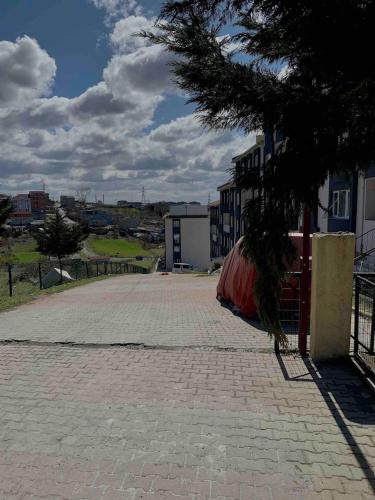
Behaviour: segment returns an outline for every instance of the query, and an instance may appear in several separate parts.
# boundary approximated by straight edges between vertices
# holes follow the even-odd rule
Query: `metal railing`
[[[354,355],[364,368],[370,371],[375,375],[375,274],[361,275],[358,274],[354,276],[354,330],[353,334],[354,342]]]
[[[0,296],[14,296],[18,295],[31,294],[39,289],[50,288],[69,281],[77,281],[85,279],[89,279],[107,275],[130,274],[138,273],[147,274],[152,270],[127,261],[115,260],[95,260],[85,261],[78,259],[73,259],[61,261],[61,271],[65,272],[60,280],[60,266],[58,261],[44,261],[25,264],[12,264],[0,266]],[[51,272],[56,274],[55,283],[46,285],[47,277]]]

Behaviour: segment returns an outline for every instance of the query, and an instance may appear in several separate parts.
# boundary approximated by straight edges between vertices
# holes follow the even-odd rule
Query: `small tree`
[[[10,199],[11,198],[2,198],[4,199],[0,199],[0,236],[1,236],[5,233],[3,226],[8,218],[12,210],[12,205]]]
[[[34,236],[37,242],[37,250],[44,255],[50,256],[58,258],[59,262],[60,272],[62,271],[62,258],[77,252],[82,248],[81,243],[87,236],[82,230],[81,225],[72,225],[65,222],[65,216],[57,209],[55,209],[53,214],[46,222],[44,229],[36,232]],[[61,274],[61,281],[62,279],[62,272]]]

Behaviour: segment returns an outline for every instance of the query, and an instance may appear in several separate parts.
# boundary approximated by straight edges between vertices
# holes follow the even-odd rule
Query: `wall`
[[[190,264],[202,271],[208,270],[210,267],[210,226],[208,217],[203,218],[181,218],[181,261]]]
[[[166,260],[166,269],[171,272],[173,265],[173,220],[168,218],[165,218],[165,238]]]

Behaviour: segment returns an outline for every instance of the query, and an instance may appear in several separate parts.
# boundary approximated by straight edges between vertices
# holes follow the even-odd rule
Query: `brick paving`
[[[6,343],[0,344],[0,499],[198,500],[209,499],[373,499],[375,489],[375,404],[373,395],[347,365],[316,366],[295,356],[277,357],[270,352],[259,352],[261,334],[217,305],[211,293],[214,288],[211,279],[187,278],[186,284],[190,326],[183,323],[173,333],[173,325],[180,324],[171,311],[165,319],[167,288],[171,293],[169,308],[173,309],[176,298],[181,316],[184,310],[180,277],[171,277],[165,282],[155,275],[143,283],[153,283],[163,312],[156,315],[153,326],[157,333],[152,349],[103,345],[111,330],[102,334],[104,339],[94,345],[98,334],[90,337],[75,330],[75,338],[91,345],[67,346],[53,344],[53,335],[45,345]],[[81,296],[76,289],[47,300],[55,313],[49,313],[50,328],[62,321],[56,299],[61,297],[68,328],[74,327],[69,310],[77,321],[76,305]],[[46,305],[45,299],[0,316],[2,330],[20,312],[19,333],[21,338]],[[126,280],[118,278],[103,286],[103,282],[81,288],[83,304],[107,302],[106,291],[124,286]],[[132,277],[128,279],[138,290],[138,301],[132,307],[143,309],[145,321],[149,318],[148,306],[154,300],[146,291],[142,300],[142,284]],[[204,316],[211,310],[216,312],[216,335]],[[224,340],[231,334],[230,326],[243,324],[233,331],[234,340]],[[144,326],[139,338],[153,338]],[[211,342],[211,350],[190,346]],[[233,342],[231,349],[224,351],[214,347],[227,347],[226,342]],[[168,348],[159,345],[164,338]],[[116,314],[116,307],[111,306],[111,313]],[[257,338],[248,341],[246,334]],[[253,347],[254,351],[240,352]],[[118,299],[117,308],[123,307]]]
[[[267,334],[259,329],[248,324],[223,307],[214,299],[217,282],[217,277],[206,277],[151,274],[153,275],[129,275],[94,283],[58,294],[42,297],[15,310],[2,314],[1,318],[0,339],[30,340],[40,342],[68,342],[104,344],[119,343],[134,343],[155,346],[202,346],[228,348],[270,349],[272,344]]]

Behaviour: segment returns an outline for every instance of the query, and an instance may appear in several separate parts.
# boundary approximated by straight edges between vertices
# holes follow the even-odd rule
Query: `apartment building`
[[[52,203],[49,197],[49,194],[44,191],[30,191],[29,196],[31,204],[31,209],[33,212],[36,211],[44,211],[51,207]]]
[[[168,214],[164,217],[165,223],[166,271],[171,271],[174,263],[186,263],[192,265],[196,270],[205,271],[209,269],[211,265],[210,252],[210,223],[208,207],[206,206],[186,204],[182,205],[171,206]]]
[[[238,187],[235,179],[218,187],[220,196],[218,212],[219,220],[216,238],[213,238],[213,224],[211,224],[211,254],[217,257],[225,257],[230,251],[238,240],[244,233],[245,227],[242,215],[245,204],[250,199],[259,195],[255,190],[245,190]],[[252,171],[257,175],[261,175],[264,155],[265,137],[262,135],[257,135],[255,144],[240,155],[235,156],[232,160],[232,168],[236,173],[237,177],[245,172]],[[214,217],[216,213],[214,209],[212,212]],[[217,241],[221,242],[218,249]]]
[[[28,194],[18,194],[12,198],[12,202],[13,210],[16,213],[27,213],[31,215],[31,200]]]
[[[319,192],[320,203],[325,209],[318,207],[311,217],[310,232],[334,232],[343,231],[354,232],[357,238],[356,249],[358,254],[372,254],[368,257],[375,270],[375,166],[369,168],[365,175],[340,175],[330,176]],[[244,191],[238,187],[235,179],[218,187],[220,195],[219,206],[210,207],[211,226],[210,231],[212,258],[225,257],[244,233],[245,229],[242,213],[247,200],[258,195],[255,191]],[[234,171],[240,173],[248,169],[253,169],[258,175],[262,175],[262,165],[269,160],[274,150],[282,145],[283,137],[281,133],[275,132],[273,137],[269,134],[257,137],[255,145],[243,153],[231,159]],[[301,229],[301,221],[296,221],[295,230]],[[217,223],[217,214],[220,219]]]

